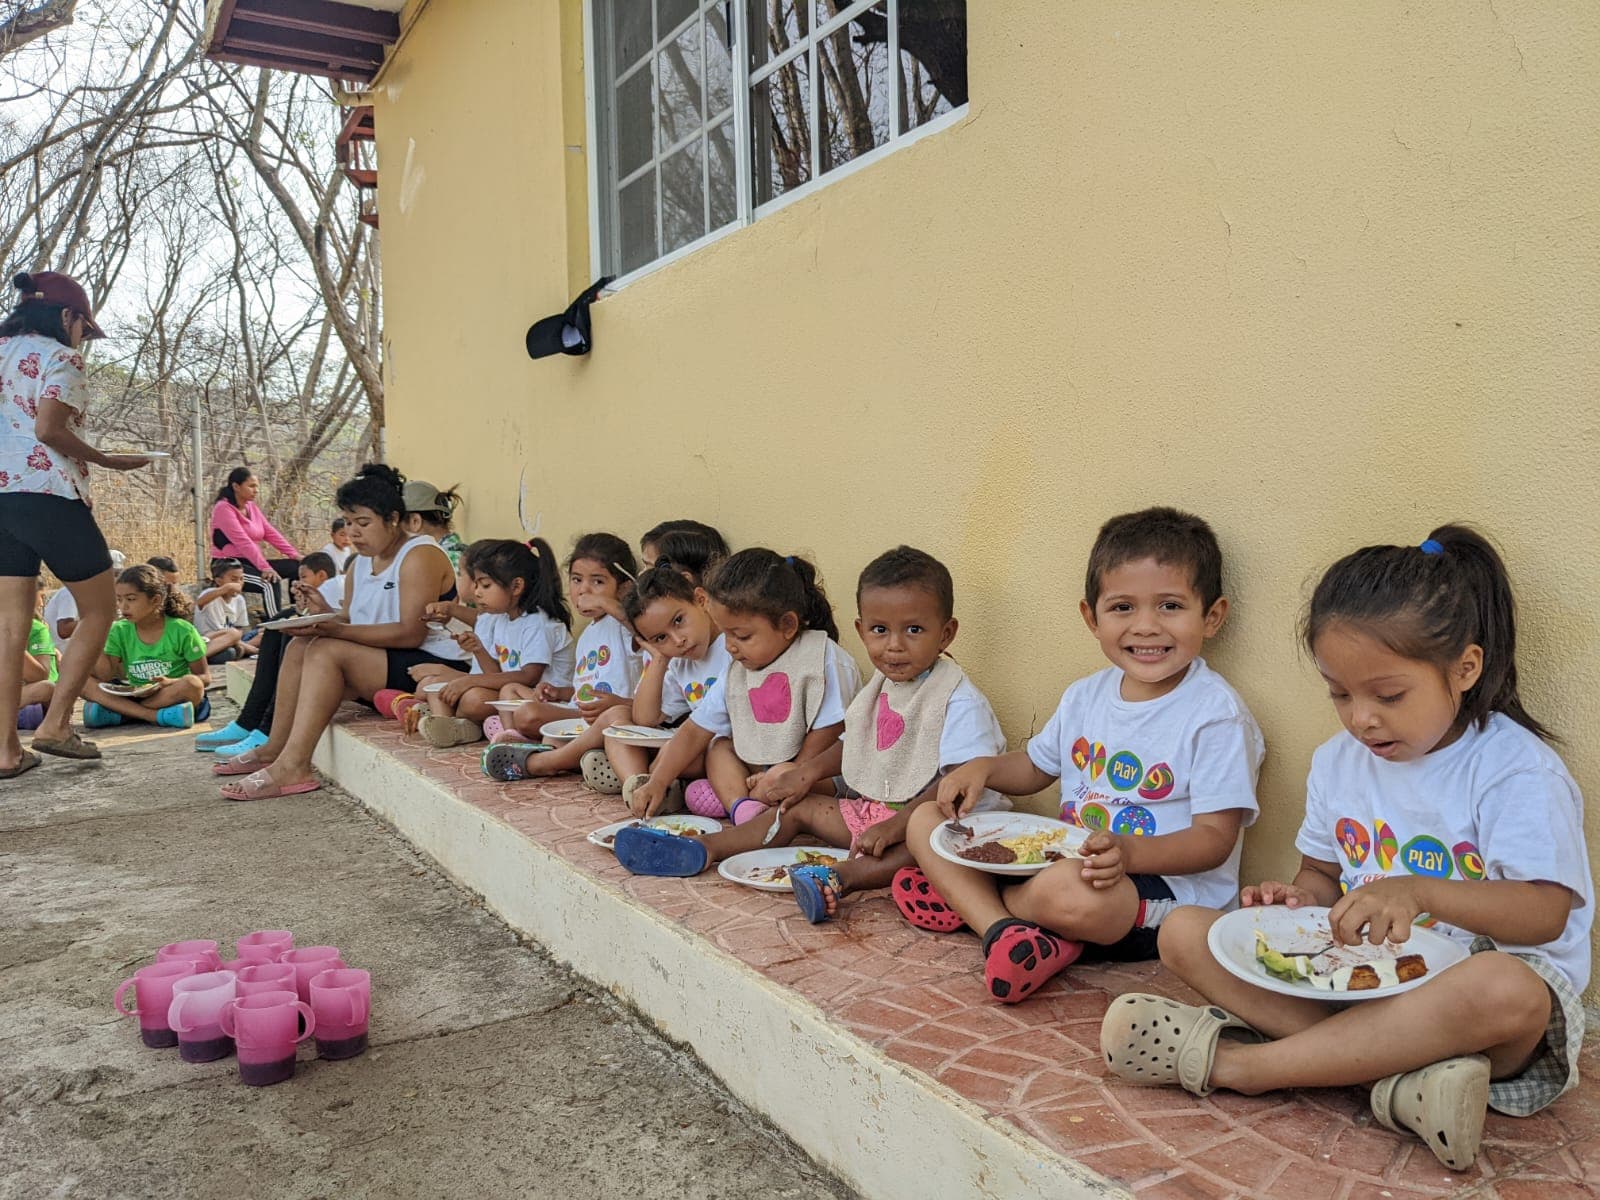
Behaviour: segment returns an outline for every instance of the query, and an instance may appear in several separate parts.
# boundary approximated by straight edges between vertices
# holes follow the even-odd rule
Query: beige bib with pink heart
[[[846,711],[842,772],[848,786],[865,797],[896,806],[916,797],[940,771],[939,753],[946,713],[952,694],[965,677],[961,668],[950,658],[940,658],[928,672],[914,681],[897,684],[876,671]]]
[[[735,661],[726,671],[725,694],[735,753],[749,766],[767,766],[793,761],[820,710],[826,688],[826,655],[829,638],[821,629],[802,632],[779,657],[762,670],[750,670]]]

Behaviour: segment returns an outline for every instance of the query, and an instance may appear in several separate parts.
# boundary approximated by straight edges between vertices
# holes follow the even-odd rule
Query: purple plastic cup
[[[239,959],[246,964],[277,961],[283,953],[293,948],[293,933],[288,930],[262,930],[247,934],[237,939],[235,944]]]
[[[171,1003],[173,986],[178,980],[197,974],[195,962],[188,960],[169,960],[140,968],[116,988],[113,1000],[114,1010],[123,1015],[138,1016],[141,1039],[145,1045],[154,1048],[170,1048],[178,1044],[178,1035],[169,1027],[168,1014]],[[124,1008],[123,999],[130,986],[135,990],[135,1009]]]
[[[309,980],[319,972],[330,969],[341,968],[345,965],[336,946],[314,946],[292,949],[285,952],[278,961],[293,964],[296,974],[296,991],[302,1001],[310,1002]]]
[[[185,1061],[199,1063],[223,1058],[233,1051],[233,1041],[221,1029],[221,1010],[236,997],[236,977],[232,972],[218,971],[191,975],[180,979],[173,986],[173,997],[168,1012],[168,1023],[177,1034],[180,1055]]]
[[[203,938],[170,943],[160,948],[156,955],[157,961],[181,960],[188,959],[198,963],[200,972],[215,971],[221,969],[221,958],[218,952],[218,941]]]
[[[296,992],[296,978],[293,964],[273,962],[252,964],[242,967],[237,973],[237,994],[241,997],[267,992],[283,990]]]

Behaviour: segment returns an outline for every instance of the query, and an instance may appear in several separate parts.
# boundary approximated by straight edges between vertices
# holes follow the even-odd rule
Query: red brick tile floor
[[[1405,1200],[1450,1194],[1505,1200],[1549,1200],[1600,1195],[1600,1089],[1586,1083],[1545,1112],[1524,1121],[1490,1114],[1482,1153],[1473,1172],[1448,1173],[1422,1144],[1374,1125],[1360,1090],[1283,1093],[1253,1098],[1221,1093],[1200,1100],[1176,1089],[1143,1089],[1107,1078],[1098,1051],[1099,1022],[1111,998],[1130,990],[1149,991],[1192,1002],[1198,998],[1155,963],[1072,968],[1021,1006],[1002,1006],[986,998],[975,940],[968,934],[934,935],[910,927],[883,893],[847,899],[840,920],[809,926],[787,895],[757,892],[710,875],[691,880],[632,877],[609,852],[586,842],[589,831],[626,816],[619,799],[590,792],[575,776],[501,786],[485,779],[478,768],[480,747],[438,751],[377,717],[342,715],[340,724],[574,865],[601,886],[625,893],[699,933],[717,948],[792,989],[888,1056],[945,1084],[989,1113],[1131,1190],[1139,1199],[1294,1196],[1295,1200]],[[1586,1079],[1600,1079],[1600,1062],[1592,1040],[1581,1064]]]

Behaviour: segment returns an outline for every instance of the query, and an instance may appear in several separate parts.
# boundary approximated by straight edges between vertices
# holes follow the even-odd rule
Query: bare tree
[[[77,0],[45,0],[30,7],[19,0],[0,0],[0,58],[49,33],[72,23]]]

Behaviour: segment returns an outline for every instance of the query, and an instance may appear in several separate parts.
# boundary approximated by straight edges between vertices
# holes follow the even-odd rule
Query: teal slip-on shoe
[[[229,744],[213,747],[211,752],[221,757],[226,758],[236,757],[248,751],[266,744],[270,736],[264,731],[252,731],[244,736],[242,740]]]
[[[123,716],[95,702],[85,702],[83,718],[84,725],[88,728],[101,728],[121,725],[123,721]]]
[[[189,702],[166,706],[157,710],[156,716],[158,725],[166,727],[185,729],[193,727],[194,722],[194,704]]]
[[[243,739],[250,733],[244,729],[235,721],[221,729],[204,731],[195,738],[195,747],[197,751],[206,751],[222,745],[228,745]]]

